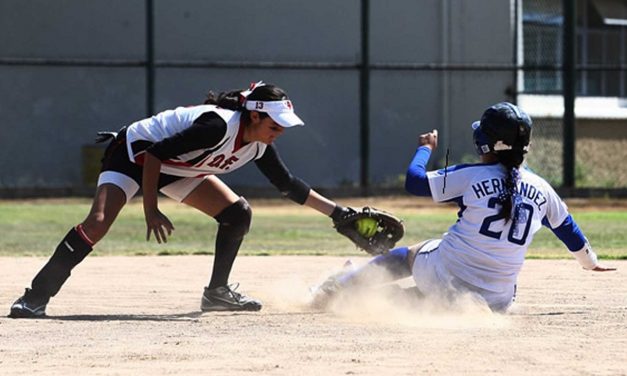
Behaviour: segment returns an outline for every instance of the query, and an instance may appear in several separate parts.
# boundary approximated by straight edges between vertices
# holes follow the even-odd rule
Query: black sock
[[[216,238],[215,249],[215,254],[212,275],[208,288],[211,289],[227,285],[232,266],[236,257],[244,237],[238,238],[233,238],[222,231],[222,225],[220,225]]]
[[[59,244],[50,259],[34,278],[31,285],[33,293],[44,298],[56,295],[64,283],[69,278],[72,269],[82,261],[92,250],[92,245],[82,238],[79,234],[76,228],[72,228]]]
[[[214,218],[220,223],[216,237],[215,248],[215,254],[212,275],[208,288],[211,289],[227,285],[229,276],[235,259],[238,253],[241,244],[245,235],[249,229],[251,221],[252,213],[250,208],[245,200],[241,199],[225,209]]]

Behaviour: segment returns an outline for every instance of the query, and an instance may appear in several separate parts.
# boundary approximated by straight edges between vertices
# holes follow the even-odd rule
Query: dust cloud
[[[508,315],[492,312],[480,296],[472,293],[462,293],[452,297],[431,296],[427,297],[419,293],[415,287],[411,278],[407,278],[389,283],[393,278],[380,269],[368,276],[368,286],[354,287],[340,292],[327,300],[321,305],[312,304],[314,292],[325,277],[342,274],[359,266],[347,262],[344,267],[325,271],[316,284],[301,278],[296,271],[285,279],[274,281],[271,285],[271,304],[280,310],[294,310],[304,312],[310,311],[327,312],[349,322],[393,325],[410,327],[447,328],[453,329],[476,328],[503,328],[509,325]]]

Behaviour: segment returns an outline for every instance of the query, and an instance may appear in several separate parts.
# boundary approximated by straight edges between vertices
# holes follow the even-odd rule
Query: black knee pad
[[[219,231],[234,237],[240,238],[246,235],[249,231],[252,219],[252,211],[247,201],[242,196],[240,199],[226,208],[214,218],[219,222],[220,226]]]

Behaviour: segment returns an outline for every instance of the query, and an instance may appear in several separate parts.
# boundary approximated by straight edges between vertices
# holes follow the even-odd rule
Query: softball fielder
[[[260,82],[252,85],[249,90],[224,93],[217,96],[210,92],[205,104],[165,111],[146,119],[133,123],[116,134],[106,150],[91,211],[81,223],[71,229],[61,241],[50,259],[32,281],[31,287],[11,307],[10,316],[24,318],[44,316],[50,297],[55,296],[68,278],[71,272],[91,251],[94,245],[104,237],[123,206],[142,188],[144,213],[147,227],[146,241],[153,235],[158,243],[166,242],[174,229],[173,223],[158,209],[158,191],[215,218],[219,224],[215,245],[215,257],[211,279],[202,296],[201,311],[246,310],[256,311],[263,307],[260,302],[235,291],[234,285],[228,285],[228,277],[243,239],[250,227],[252,212],[246,200],[235,193],[219,179],[218,175],[231,172],[253,161],[264,175],[288,198],[335,218],[345,213],[347,209],[320,195],[302,180],[292,175],[282,161],[273,143],[287,128],[304,125],[284,91],[276,86]]]
[[[596,271],[616,270],[601,266],[588,241],[568,211],[565,204],[549,184],[542,178],[521,166],[530,144],[532,121],[525,112],[513,104],[502,102],[487,109],[480,120],[472,124],[474,142],[482,163],[452,166],[441,170],[426,172],[426,166],[431,154],[437,145],[437,130],[419,136],[419,146],[409,166],[406,177],[406,191],[417,196],[431,196],[435,202],[456,202],[459,206],[458,219],[440,239],[428,240],[414,246],[397,248],[373,259],[364,267],[329,278],[314,295],[314,303],[318,305],[342,289],[369,283],[375,274],[379,276],[382,268],[388,271],[384,274],[398,279],[412,276],[421,294],[453,297],[462,292],[470,292],[480,295],[493,311],[505,311],[515,298],[517,277],[523,264],[525,255],[534,235],[543,225],[549,228],[566,246],[584,269]]]

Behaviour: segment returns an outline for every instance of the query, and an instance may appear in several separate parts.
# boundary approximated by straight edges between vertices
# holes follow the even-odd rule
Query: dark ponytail
[[[227,109],[234,111],[241,111],[244,109],[243,104],[243,97],[239,94],[245,89],[243,89],[226,92],[222,92],[217,95],[212,91],[208,91],[204,104],[209,104],[216,105],[222,108]]]
[[[523,151],[511,150],[509,151],[503,151],[496,153],[499,162],[506,167],[508,172],[505,181],[505,186],[498,197],[499,202],[501,205],[501,215],[505,218],[506,222],[513,218],[513,224],[515,227],[518,220],[516,215],[520,211],[515,211],[516,207],[522,203],[522,198],[518,189],[518,184],[520,180],[520,173],[519,168],[524,159]]]

